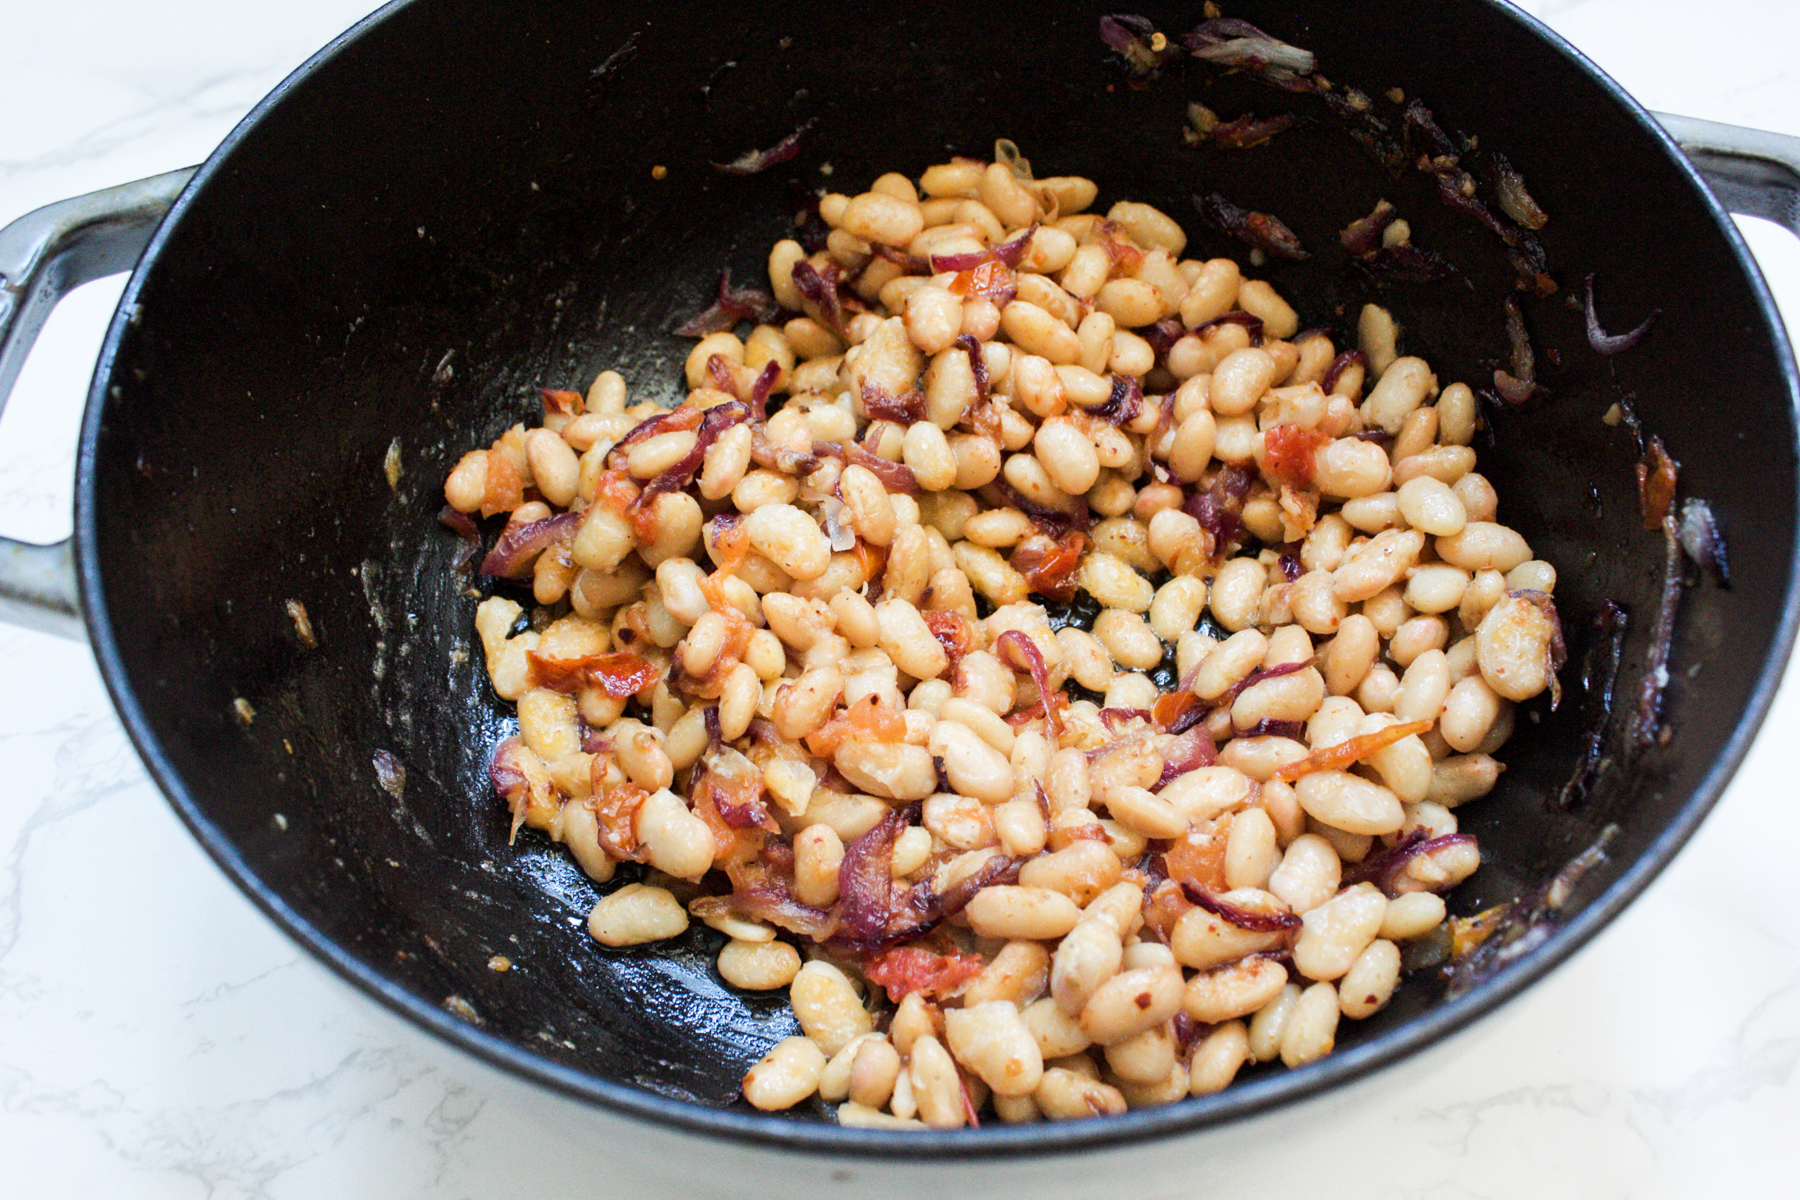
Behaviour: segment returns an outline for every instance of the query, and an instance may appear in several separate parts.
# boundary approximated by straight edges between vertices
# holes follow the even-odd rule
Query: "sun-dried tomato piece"
[[[1071,530],[1058,539],[1040,534],[1031,535],[1021,541],[1011,558],[1011,565],[1024,576],[1031,591],[1054,601],[1067,601],[1073,598],[1077,589],[1076,578],[1082,555],[1088,540],[1085,534],[1077,530]]]
[[[589,686],[598,687],[615,699],[627,698],[655,685],[662,677],[661,670],[654,664],[630,651],[616,651],[573,658],[560,658],[527,651],[530,680],[533,685],[572,695]]]
[[[829,758],[844,741],[857,740],[892,743],[904,741],[906,734],[906,724],[903,715],[885,704],[873,695],[867,695],[833,717],[818,729],[807,735],[805,739],[809,750],[818,757]]]
[[[1168,877],[1178,884],[1187,884],[1209,893],[1220,893],[1230,890],[1225,875],[1226,838],[1208,829],[1195,827],[1182,837],[1175,839],[1163,854]]]
[[[1276,425],[1265,432],[1266,462],[1268,471],[1279,480],[1295,488],[1305,489],[1312,486],[1314,475],[1314,454],[1333,440],[1329,434],[1292,425]]]
[[[964,983],[981,973],[985,964],[979,955],[956,951],[946,955],[915,946],[896,946],[879,952],[862,964],[862,973],[869,981],[886,989],[890,1000],[897,1004],[911,993],[918,992],[928,999],[940,999],[951,994]]]

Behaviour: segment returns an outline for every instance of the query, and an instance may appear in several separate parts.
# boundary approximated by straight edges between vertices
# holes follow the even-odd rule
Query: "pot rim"
[[[764,1148],[857,1158],[969,1161],[1106,1148],[1226,1126],[1350,1084],[1446,1039],[1523,992],[1578,951],[1648,886],[1698,828],[1740,765],[1772,705],[1800,629],[1800,564],[1792,559],[1774,643],[1739,721],[1678,816],[1611,887],[1543,942],[1471,991],[1388,1033],[1305,1066],[1234,1085],[1220,1093],[1092,1121],[921,1131],[882,1131],[714,1108],[603,1079],[551,1060],[461,1019],[379,974],[309,922],[260,879],[233,841],[211,822],[162,748],[125,667],[105,603],[98,556],[100,509],[95,496],[96,451],[116,357],[157,259],[192,202],[266,113],[338,54],[415,0],[390,0],[308,58],[254,107],[201,165],[148,244],[126,286],[103,341],[83,416],[75,485],[75,554],[81,604],[97,663],[118,715],[147,769],[193,836],[238,888],[282,931],[347,983],[398,1016],[491,1066],[617,1115],[686,1133]],[[1669,135],[1631,95],[1559,35],[1533,17],[1499,0],[1476,0],[1522,26],[1615,101],[1678,168],[1722,231],[1773,338],[1786,391],[1800,413],[1800,375],[1789,338],[1766,282],[1734,223]],[[1791,501],[1800,516],[1800,490]]]

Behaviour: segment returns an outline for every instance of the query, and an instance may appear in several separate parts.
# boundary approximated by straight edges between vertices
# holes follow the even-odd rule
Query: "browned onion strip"
[[[1627,731],[1628,740],[1634,748],[1641,749],[1658,740],[1661,733],[1662,699],[1669,680],[1668,665],[1683,586],[1683,560],[1675,518],[1672,514],[1664,516],[1662,524],[1665,541],[1665,555],[1661,594],[1651,632],[1651,641],[1638,691],[1637,704]]]
[[[1641,323],[1627,332],[1617,335],[1607,335],[1600,324],[1597,314],[1594,295],[1594,275],[1590,273],[1585,279],[1585,316],[1587,340],[1596,353],[1606,356],[1614,355],[1633,348],[1643,339],[1662,310],[1654,307]]]
[[[1179,884],[1183,894],[1191,903],[1241,929],[1252,932],[1273,933],[1287,933],[1299,929],[1303,923],[1300,917],[1290,912],[1275,911],[1265,912],[1252,910],[1233,904],[1194,885],[1183,879]]]
[[[863,941],[874,940],[887,932],[892,909],[892,886],[891,863],[894,845],[905,826],[906,820],[903,810],[890,810],[874,827],[852,841],[845,849],[839,872],[840,899],[837,912],[840,928],[849,939]]]
[[[804,138],[817,123],[817,117],[812,117],[804,121],[791,133],[774,145],[765,150],[750,150],[728,163],[712,163],[714,168],[726,174],[747,175],[759,173],[796,156]]]
[[[530,568],[540,553],[563,538],[572,538],[581,518],[580,512],[566,512],[537,521],[508,525],[495,545],[483,559],[478,569],[482,574],[503,578],[519,578]]]
[[[1290,261],[1301,261],[1311,257],[1298,238],[1287,225],[1271,214],[1249,210],[1236,205],[1215,192],[1192,197],[1195,208],[1205,221],[1222,232],[1261,250],[1273,257]]]

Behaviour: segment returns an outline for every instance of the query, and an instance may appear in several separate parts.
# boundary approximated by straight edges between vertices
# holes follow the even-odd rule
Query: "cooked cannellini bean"
[[[616,947],[631,946],[673,937],[686,931],[689,916],[672,894],[666,889],[634,883],[628,884],[600,900],[589,914],[587,925],[590,935],[601,944]]]
[[[818,1045],[806,1037],[789,1037],[780,1042],[746,1074],[742,1086],[744,1096],[753,1106],[764,1111],[777,1111],[791,1108],[817,1091],[820,1077],[826,1064],[826,1056]]]

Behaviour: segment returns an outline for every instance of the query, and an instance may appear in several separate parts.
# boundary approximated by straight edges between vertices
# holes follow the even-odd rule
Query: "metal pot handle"
[[[188,168],[53,203],[27,214],[0,231],[0,413],[29,352],[50,313],[63,296],[84,283],[132,268],[158,225],[197,168]],[[78,594],[71,539],[42,546],[0,537],[0,621],[80,640],[85,634]]]
[[[1662,113],[1653,113],[1697,170],[1722,205],[1730,212],[1768,219],[1800,236],[1800,138],[1771,132]]]

